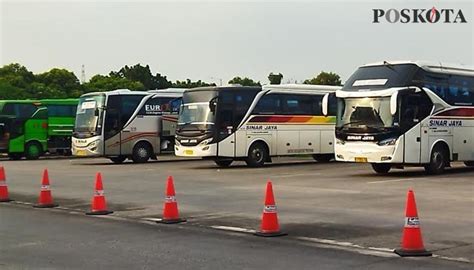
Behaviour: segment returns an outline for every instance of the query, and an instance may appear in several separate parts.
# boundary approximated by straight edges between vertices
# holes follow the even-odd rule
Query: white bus
[[[184,89],[174,89],[154,90],[146,92],[134,91],[120,89],[107,92],[88,93],[81,96],[78,105],[74,130],[72,140],[72,153],[76,156],[102,156],[107,157],[115,163],[121,163],[129,158],[138,163],[146,162],[150,159],[156,159],[156,155],[168,151],[172,152],[177,119]]]
[[[402,168],[406,166],[424,166],[427,173],[435,174],[443,172],[444,168],[449,166],[451,161],[462,161],[468,166],[474,166],[474,68],[458,65],[407,61],[383,62],[360,66],[347,81],[342,90],[336,92],[338,104],[337,108],[336,139],[335,152],[337,161],[356,162],[369,162],[376,173],[388,173],[391,168]]]
[[[188,90],[184,94],[176,132],[175,152],[176,156],[212,158],[218,166],[225,167],[229,166],[233,160],[244,160],[249,166],[256,167],[261,166],[266,162],[271,162],[271,157],[275,156],[296,155],[312,155],[317,161],[328,161],[334,156],[334,132],[336,103],[334,98],[332,116],[322,116],[322,100],[325,94],[334,92],[341,87],[334,86],[298,85],[270,85],[262,87],[243,87],[239,86],[199,88]]]

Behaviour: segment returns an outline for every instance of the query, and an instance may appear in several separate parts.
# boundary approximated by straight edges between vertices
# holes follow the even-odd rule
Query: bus
[[[235,160],[244,160],[250,168],[262,166],[266,162],[271,162],[271,157],[277,156],[300,155],[312,155],[317,161],[329,161],[333,156],[334,152],[333,148],[336,101],[326,103],[333,104],[328,116],[322,116],[322,98],[329,93],[333,93],[341,87],[335,86],[303,85],[288,84],[284,85],[269,85],[261,87],[246,87],[238,86],[197,88],[189,90],[184,93],[176,133],[175,152],[176,156],[193,157],[200,157],[213,160],[219,167],[228,167]]]
[[[453,161],[463,161],[466,166],[474,166],[474,69],[467,66],[416,61],[402,61],[390,62],[384,61],[359,67],[347,81],[342,89],[336,92],[337,100],[337,115],[335,135],[336,139],[335,151],[336,161],[370,163],[376,173],[384,174],[389,172],[391,168],[402,168],[406,166],[423,166],[428,174],[440,174]]]
[[[15,160],[24,157],[28,159],[37,159],[42,155],[47,152],[51,153],[66,154],[70,153],[72,129],[74,124],[75,113],[78,101],[77,99],[46,99],[42,100],[0,100],[0,152],[7,153],[10,158]]]
[[[128,158],[137,163],[147,162],[150,158],[155,160],[157,155],[163,152],[173,152],[175,131],[183,89],[171,89],[144,91],[131,91],[127,89],[119,89],[114,91],[89,93],[81,96],[77,110],[72,142],[72,152],[74,156],[106,157],[115,163],[122,163]]]

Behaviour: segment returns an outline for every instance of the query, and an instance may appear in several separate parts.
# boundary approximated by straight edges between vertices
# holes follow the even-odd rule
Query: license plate
[[[355,157],[355,162],[362,163],[367,163],[368,161],[366,157]]]
[[[185,155],[193,155],[193,150],[185,150]]]
[[[84,150],[77,150],[76,153],[77,156],[86,156],[86,151]]]

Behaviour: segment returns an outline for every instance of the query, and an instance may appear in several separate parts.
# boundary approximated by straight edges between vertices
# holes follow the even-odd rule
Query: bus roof
[[[162,89],[148,90],[149,93],[165,93],[181,94],[185,92],[189,88],[165,88],[167,89]]]
[[[203,91],[223,91],[242,90],[247,90],[260,91],[263,89],[259,86],[249,86],[233,85],[229,85],[227,86],[217,86],[203,87],[193,88],[186,90],[186,92]]]
[[[398,60],[396,61],[382,61],[363,65],[360,67],[378,66],[382,66],[388,64],[394,65],[407,64],[413,64],[427,71],[444,73],[451,74],[465,75],[474,76],[474,67],[469,65],[446,63],[415,60],[416,61],[408,60]]]
[[[114,90],[101,92],[92,92],[81,95],[81,97],[84,96],[104,95],[149,95],[151,94],[145,91],[134,91],[127,89],[118,89]]]
[[[262,86],[263,90],[304,90],[315,91],[319,91],[323,93],[329,93],[334,92],[341,89],[343,87],[341,86],[317,85],[303,84],[281,84],[279,85],[266,85]]]
[[[77,105],[79,100],[80,99],[71,98],[67,98],[69,99],[43,99],[39,100],[40,104],[43,105]]]

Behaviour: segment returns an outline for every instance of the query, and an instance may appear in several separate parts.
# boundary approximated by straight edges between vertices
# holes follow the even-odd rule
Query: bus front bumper
[[[180,145],[181,146],[175,145],[175,154],[176,156],[187,157],[209,157],[216,156],[217,152],[217,144],[210,144],[206,145],[201,145],[189,147]]]
[[[102,156],[102,152],[103,146],[101,141],[99,137],[95,138],[81,139],[72,138],[72,155],[81,157],[87,157]]]
[[[348,162],[371,163],[392,163],[397,162],[395,155],[396,149],[396,145],[392,145],[380,146],[374,143],[358,142],[345,142],[344,146],[336,143],[335,148],[335,156],[337,161]]]

